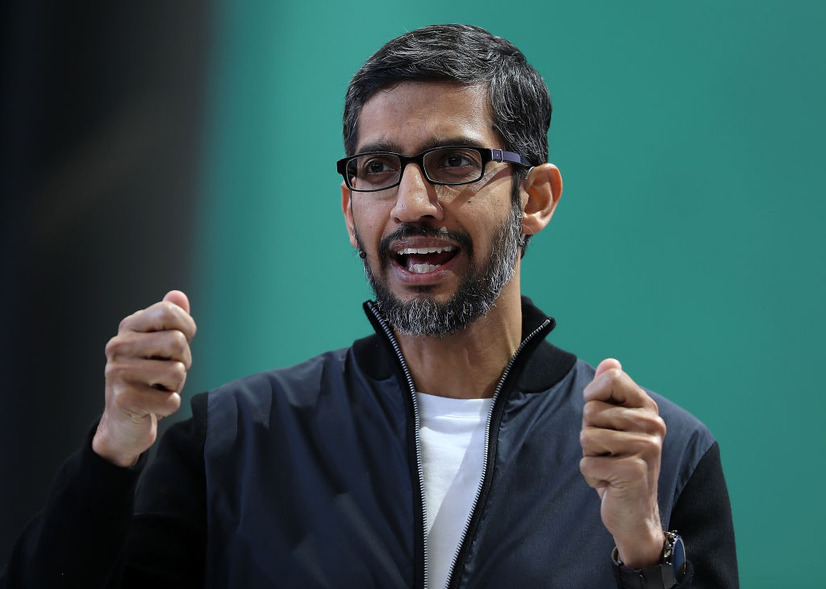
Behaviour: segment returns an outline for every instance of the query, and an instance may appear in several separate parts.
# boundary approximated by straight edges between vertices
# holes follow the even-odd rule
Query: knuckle
[[[169,301],[161,301],[158,306],[159,313],[162,320],[170,320],[178,316],[178,313],[182,310],[177,305]]]
[[[179,353],[185,352],[188,347],[188,343],[187,339],[185,335],[182,331],[178,330],[173,330],[171,333],[172,345],[175,350]]]
[[[129,316],[123,318],[119,323],[118,328],[118,332],[120,332],[124,331],[128,329],[129,322],[132,316],[133,315],[129,315]]]
[[[181,398],[179,394],[175,393],[172,393],[167,395],[161,404],[157,408],[156,413],[161,416],[169,416],[176,412],[181,407]]]
[[[580,472],[586,477],[586,479],[592,476],[594,472],[594,460],[590,457],[585,456],[580,459],[579,468]]]
[[[662,447],[661,438],[653,436],[644,436],[639,440],[637,442],[637,452],[636,454],[640,460],[644,460],[647,464],[647,459],[660,456]]]
[[[175,361],[177,362],[167,362],[157,380],[158,384],[162,386],[164,391],[171,392],[177,392],[181,390],[186,379],[187,372],[184,363]]]
[[[635,410],[633,415],[629,419],[632,423],[636,424],[636,430],[651,436],[664,437],[666,430],[666,425],[664,420],[656,413],[646,410]]]
[[[658,414],[655,420],[656,427],[656,431],[663,437],[665,437],[667,430],[667,426],[665,420],[660,416]]]
[[[111,358],[116,356],[123,345],[122,337],[118,336],[113,336],[107,343],[105,347],[105,353],[107,357]]]
[[[655,436],[660,438],[664,438],[667,430],[666,422],[659,415],[653,414],[645,422],[645,431],[652,436]]]
[[[169,396],[168,404],[172,411],[176,411],[180,408],[182,400],[180,394],[174,394]]]
[[[186,365],[182,361],[178,361],[173,363],[172,368],[172,373],[173,377],[180,381],[186,377],[187,371]]]
[[[650,452],[658,452],[661,447],[661,441],[659,437],[653,436],[645,436],[643,439],[643,447]]]
[[[159,306],[165,312],[170,313],[174,312],[174,310],[179,308],[178,306],[170,301],[163,300],[159,302]]]
[[[134,312],[122,318],[118,326],[118,331],[122,332],[131,330],[133,323],[140,320],[141,316],[146,312],[145,308]]]

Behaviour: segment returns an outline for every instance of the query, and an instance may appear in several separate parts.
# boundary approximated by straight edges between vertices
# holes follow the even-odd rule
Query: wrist
[[[124,468],[131,468],[137,463],[140,457],[140,453],[136,454],[119,450],[116,444],[112,444],[107,434],[107,430],[102,420],[98,425],[97,429],[92,439],[91,445],[93,452],[108,462],[116,466]]]
[[[650,527],[629,539],[615,538],[616,546],[615,550],[618,561],[633,569],[641,569],[657,565],[662,557],[663,547],[667,538],[661,527],[657,525],[656,527]]]

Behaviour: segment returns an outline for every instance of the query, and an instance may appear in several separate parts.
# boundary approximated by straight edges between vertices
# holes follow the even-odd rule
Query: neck
[[[503,290],[490,312],[457,333],[439,337],[396,335],[418,391],[434,395],[456,398],[491,398],[506,366],[521,342],[521,303],[518,284],[515,278]]]

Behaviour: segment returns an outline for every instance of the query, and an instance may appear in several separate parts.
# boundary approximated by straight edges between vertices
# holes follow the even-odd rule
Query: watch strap
[[[619,560],[617,547],[612,553],[614,575],[619,587],[623,589],[670,589],[678,586],[684,576],[686,569],[685,549],[681,537],[675,532],[664,532],[665,536],[663,550],[660,563],[652,567],[641,569],[634,569],[627,567]]]
[[[614,565],[614,574],[619,587],[623,589],[670,589],[678,585],[678,581],[675,576],[672,566],[666,563],[661,564],[645,569],[633,569],[620,565]]]

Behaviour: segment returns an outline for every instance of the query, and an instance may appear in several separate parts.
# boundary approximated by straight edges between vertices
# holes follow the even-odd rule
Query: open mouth
[[[447,245],[438,247],[404,247],[397,249],[392,252],[393,259],[397,264],[411,273],[416,274],[424,274],[437,270],[455,257],[459,251],[457,246]]]

